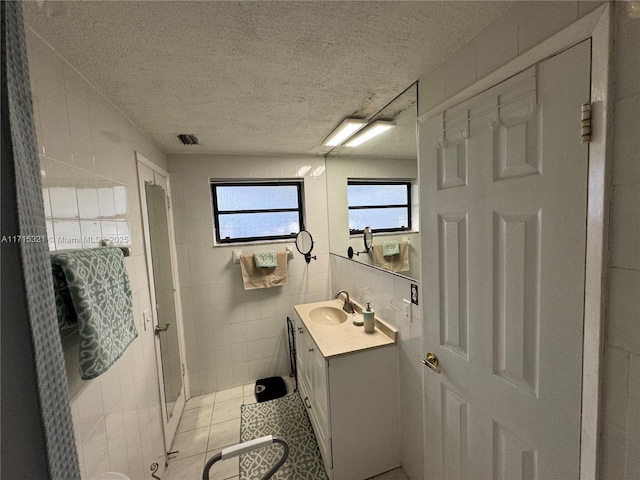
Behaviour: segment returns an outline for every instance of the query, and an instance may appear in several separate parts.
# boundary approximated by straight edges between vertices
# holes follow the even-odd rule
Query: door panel
[[[579,464],[588,147],[580,142],[579,106],[589,100],[590,42],[586,41],[533,67],[425,121],[419,128],[419,147],[423,265],[424,353],[433,352],[439,357],[441,374],[427,368],[423,370],[424,390],[426,478],[578,478]]]
[[[173,226],[170,215],[166,208],[168,195],[170,191],[168,176],[150,167],[151,163],[136,152],[143,225],[143,231],[151,301],[153,308],[153,321],[150,327],[155,330],[154,339],[165,448],[169,453],[186,401],[187,379],[184,375],[184,341],[181,328],[181,308],[177,292],[177,268],[173,230]],[[171,324],[166,331],[161,330],[166,324]]]
[[[495,241],[494,266],[495,317],[494,322],[494,373],[523,391],[536,396],[538,392],[539,334],[539,309],[540,253],[539,246],[540,224],[540,211],[529,214],[494,214],[494,237]]]
[[[468,474],[469,464],[468,460],[469,446],[469,405],[468,401],[443,384],[441,386],[441,398],[443,433],[443,478],[450,479],[459,479],[468,478]]]
[[[456,215],[439,215],[439,224],[440,258],[440,269],[442,273],[441,302],[441,344],[464,358],[468,358],[468,270],[467,257],[468,253],[467,220],[466,213]]]
[[[538,462],[538,452],[527,445],[497,422],[493,421],[493,436],[494,440],[493,451],[494,479],[499,480],[509,480],[514,479],[533,480],[537,478]]]

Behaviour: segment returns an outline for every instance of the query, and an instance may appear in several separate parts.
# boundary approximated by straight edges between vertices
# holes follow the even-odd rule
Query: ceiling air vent
[[[199,145],[199,143],[198,139],[195,135],[191,134],[178,134],[177,137],[179,138],[183,145]]]

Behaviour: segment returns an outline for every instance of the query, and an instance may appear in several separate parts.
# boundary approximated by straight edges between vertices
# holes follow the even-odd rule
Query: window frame
[[[387,233],[412,231],[412,205],[411,190],[412,180],[398,179],[347,179],[347,203],[348,215],[353,210],[362,210],[388,208],[407,208],[408,226],[403,227],[372,229],[372,233]],[[352,185],[402,185],[407,187],[407,204],[380,205],[354,206],[349,205],[348,192],[348,187]],[[349,235],[358,235],[364,233],[364,229],[349,229]]]
[[[251,237],[220,238],[220,231],[219,216],[231,214],[258,213],[297,212],[300,230],[304,230],[304,195],[303,188],[305,183],[301,180],[294,179],[272,180],[250,180],[246,179],[232,180],[226,179],[222,180],[210,179],[210,190],[212,198],[215,245],[226,245],[240,243],[253,243],[278,241],[295,239],[297,233],[293,232],[287,235],[275,235]],[[296,186],[298,208],[272,209],[223,210],[222,213],[218,206],[218,201],[216,191],[217,187],[252,187],[255,186],[266,186],[270,187],[285,186]]]

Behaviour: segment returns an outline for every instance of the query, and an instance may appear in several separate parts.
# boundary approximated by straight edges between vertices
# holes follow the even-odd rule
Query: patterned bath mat
[[[285,463],[272,478],[276,480],[328,480],[312,426],[301,398],[296,394],[261,403],[242,405],[241,418],[240,441],[243,442],[271,434],[280,436],[286,439],[289,445],[289,457]],[[240,480],[257,480],[280,458],[282,447],[278,445],[272,445],[240,456]]]

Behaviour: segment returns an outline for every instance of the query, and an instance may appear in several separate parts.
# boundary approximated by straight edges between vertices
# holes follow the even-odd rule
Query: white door
[[[585,41],[458,105],[427,119],[419,128],[419,150],[424,300],[424,352],[436,354],[441,372],[423,367],[426,479],[576,479],[579,473],[588,146],[580,143],[580,108],[590,98],[590,41]]]
[[[165,447],[169,453],[186,401],[186,393],[188,389],[188,379],[185,374],[184,343],[184,335],[182,330],[181,309],[178,286],[176,255],[172,216],[168,208],[170,195],[169,175],[137,153],[139,185],[151,303],[153,307],[151,327],[154,339]]]

